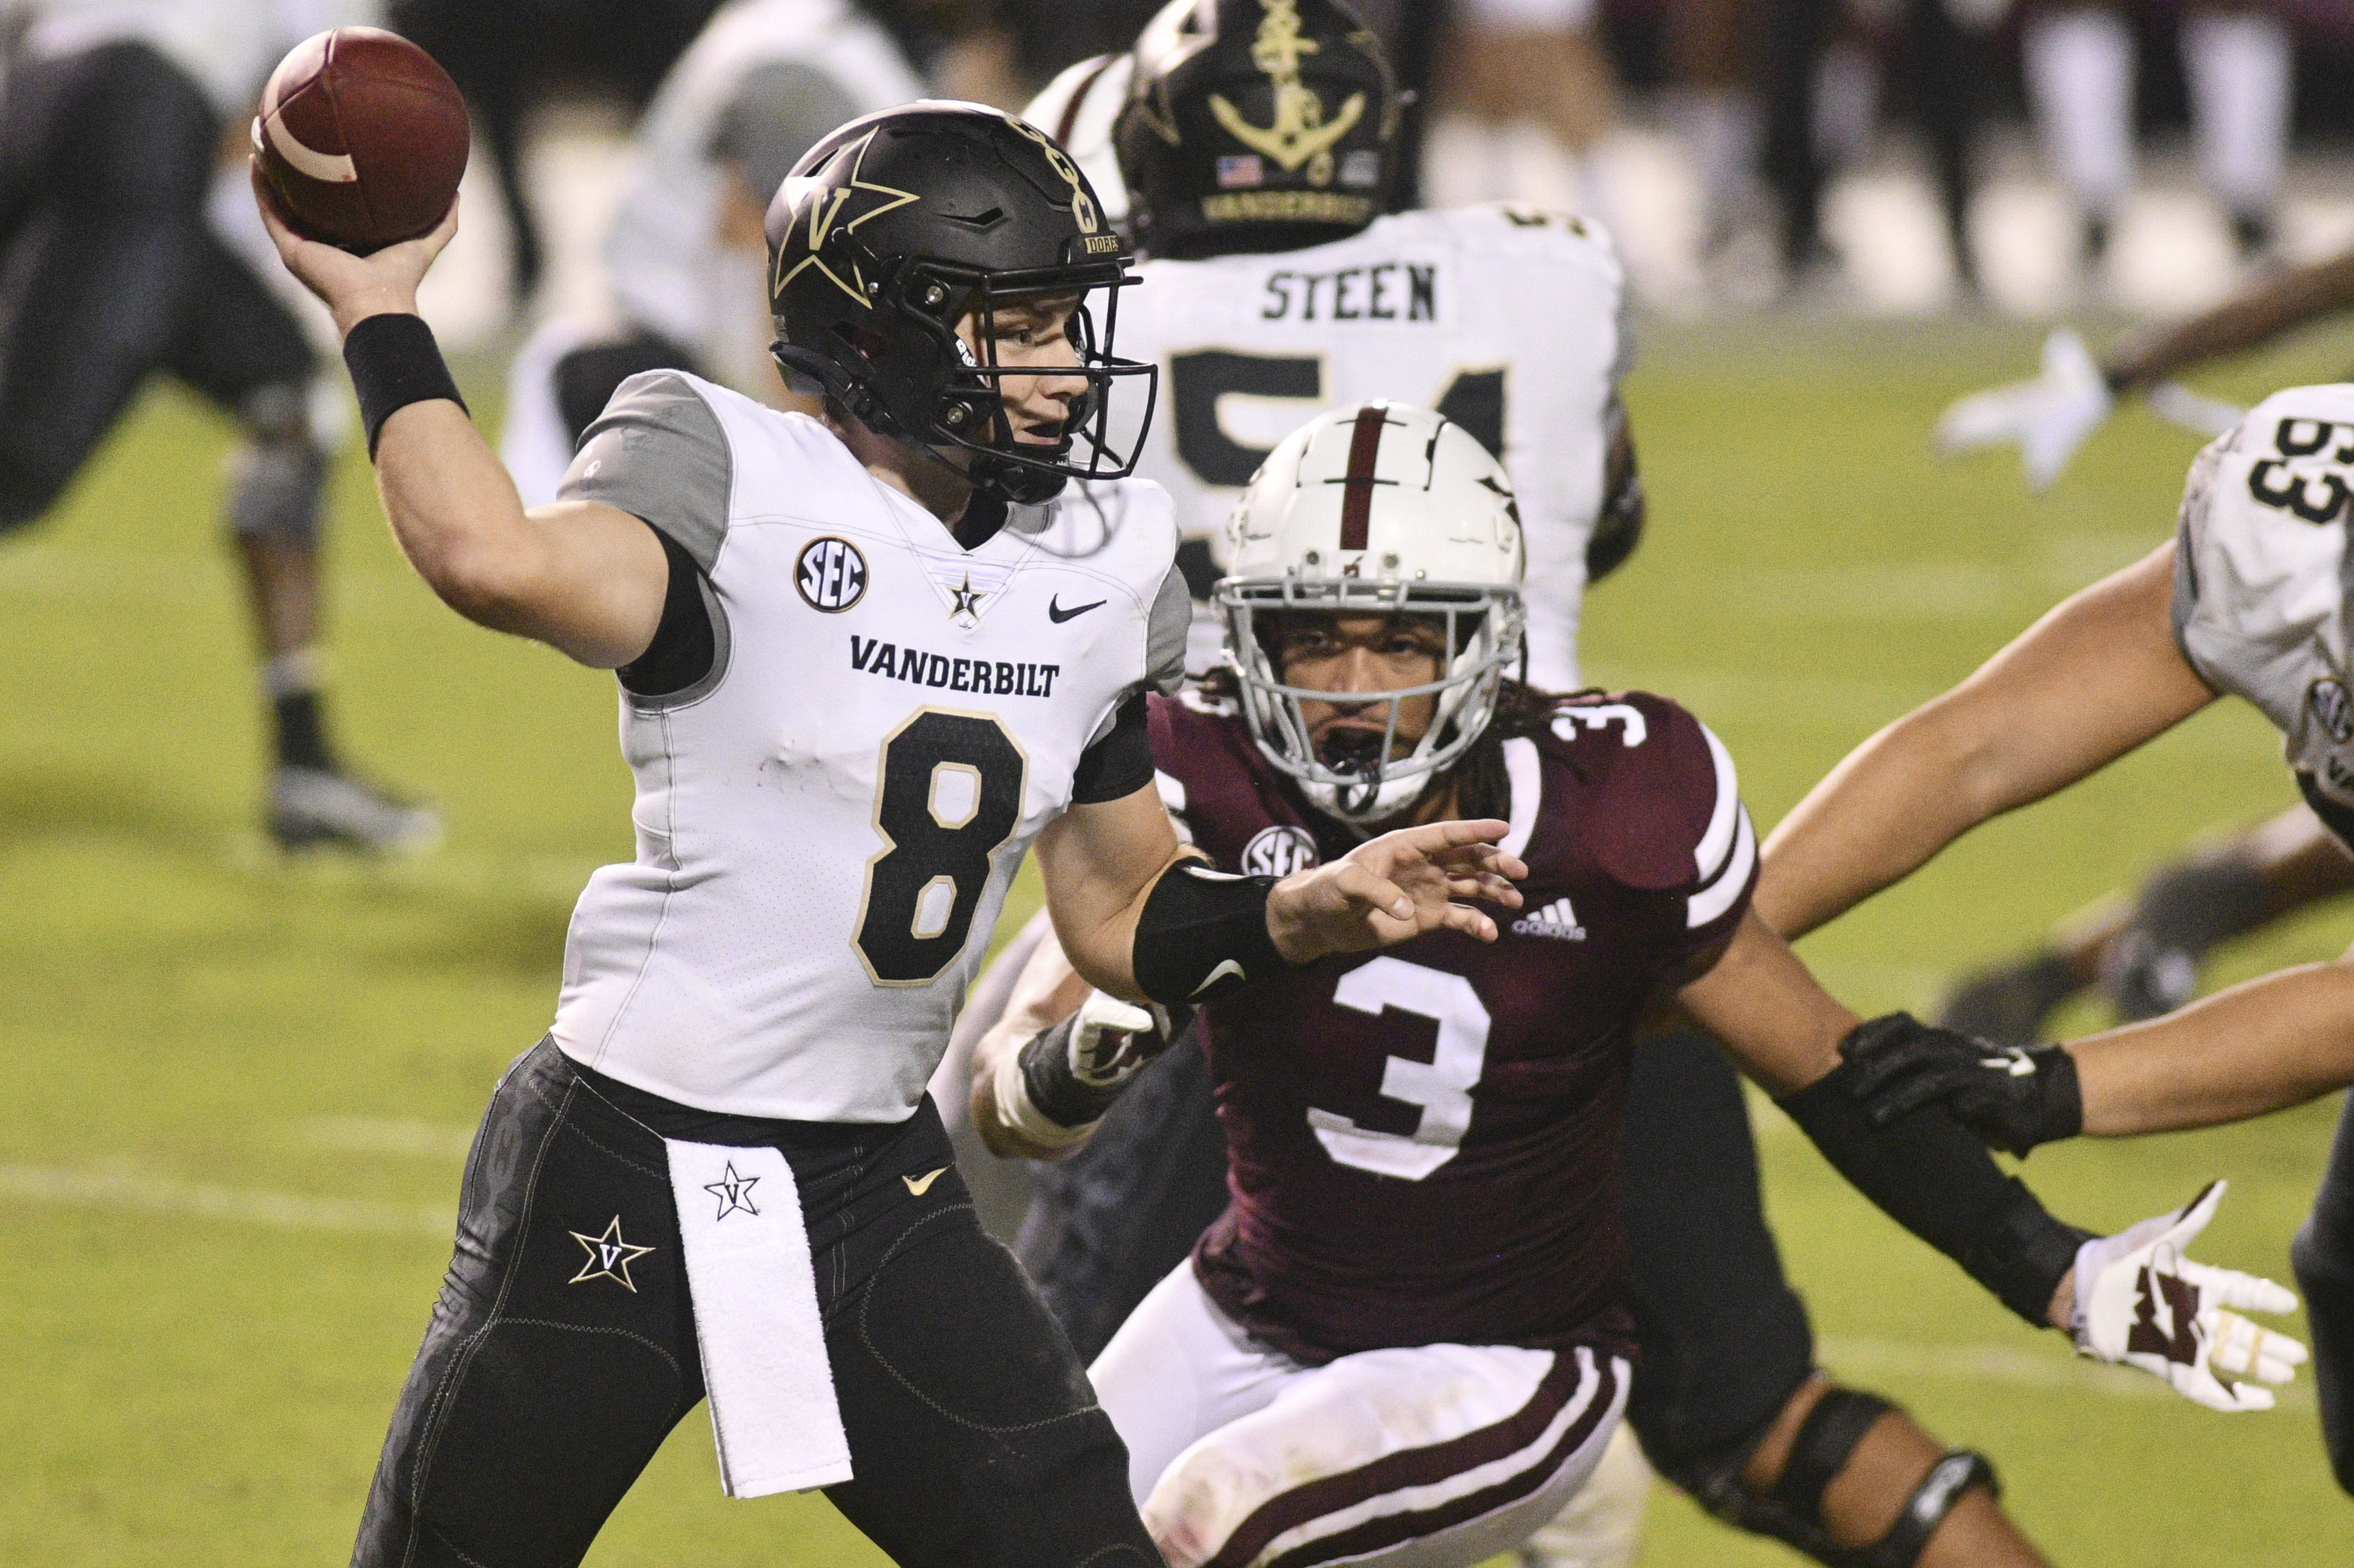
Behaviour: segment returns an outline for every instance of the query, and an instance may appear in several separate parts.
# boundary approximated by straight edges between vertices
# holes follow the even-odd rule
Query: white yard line
[[[398,1203],[191,1183],[121,1169],[0,1165],[0,1200],[157,1215],[184,1216],[307,1231],[408,1234],[447,1241],[454,1232],[454,1211],[443,1205]]]
[[[463,1160],[469,1152],[475,1130],[472,1126],[410,1120],[339,1117],[318,1118],[303,1123],[298,1131],[302,1141],[312,1146],[341,1152],[392,1155],[448,1161]]]
[[[2122,1399],[2171,1399],[2179,1397],[2156,1378],[2131,1369],[2094,1365],[2063,1352],[2056,1343],[2030,1350],[1998,1344],[1919,1344],[1830,1338],[1818,1341],[1819,1361],[1838,1372],[1872,1378],[1915,1377],[2084,1393]],[[2281,1409],[2309,1411],[2317,1406],[2309,1381],[2274,1390]]]

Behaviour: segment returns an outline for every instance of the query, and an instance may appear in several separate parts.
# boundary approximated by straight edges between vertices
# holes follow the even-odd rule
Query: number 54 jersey
[[[1440,931],[1378,953],[1329,959],[1259,983],[1204,1008],[1204,1037],[1230,1151],[1230,1206],[1197,1245],[1193,1266],[1210,1298],[1262,1342],[1311,1365],[1360,1351],[1440,1342],[1631,1350],[1615,1176],[1634,1021],[1648,1001],[1739,924],[1755,878],[1757,845],[1723,747],[1689,714],[1664,699],[1638,694],[1564,702],[1500,743],[1512,827],[1506,843],[1531,866],[1520,911],[1499,910],[1496,943]],[[1226,870],[1282,874],[1348,853],[1355,837],[1310,809],[1261,758],[1230,705],[1190,694],[1153,704],[1152,743],[1163,790],[1199,845]]]
[[[1139,689],[1177,678],[1188,611],[1168,497],[1148,482],[1071,486],[1049,507],[1013,507],[998,533],[967,551],[932,514],[875,479],[825,427],[674,371],[628,380],[582,441],[560,494],[637,514],[692,560],[718,651],[707,675],[667,697],[621,694],[620,738],[635,779],[635,859],[595,873],[573,914],[553,1037],[573,1059],[674,1102],[728,1114],[806,1121],[896,1122],[915,1110],[1027,845],[1074,799],[1102,799],[1108,750],[1093,750]],[[1086,510],[1108,543],[1081,561],[1049,553],[1039,539],[1069,509]]]
[[[1240,491],[1272,448],[1317,412],[1347,403],[1384,397],[1437,409],[1468,429],[1502,461],[1512,481],[1528,549],[1527,594],[1532,680],[1551,690],[1576,687],[1575,636],[1587,546],[1602,505],[1613,399],[1631,358],[1620,263],[1603,231],[1577,217],[1517,207],[1484,207],[1384,216],[1358,235],[1304,249],[1190,260],[1148,260],[1119,302],[1116,351],[1161,366],[1161,399],[1138,471],[1172,492],[1182,534],[1224,550],[1223,531]]]

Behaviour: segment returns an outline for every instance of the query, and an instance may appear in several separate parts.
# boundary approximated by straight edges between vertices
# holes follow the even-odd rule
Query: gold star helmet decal
[[[780,297],[788,285],[804,270],[814,268],[863,307],[872,308],[865,281],[854,260],[850,263],[852,278],[845,280],[821,258],[822,239],[838,226],[853,233],[871,220],[920,199],[917,195],[861,178],[864,158],[880,127],[835,157],[850,157],[849,181],[827,196],[824,180],[808,176],[789,183],[804,186],[789,197],[796,228],[801,224],[806,211],[808,253],[772,279],[771,298]],[[776,265],[783,270],[789,247],[779,245]]]

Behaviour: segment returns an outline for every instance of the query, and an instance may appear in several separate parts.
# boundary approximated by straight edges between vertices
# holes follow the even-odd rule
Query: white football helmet
[[[1502,467],[1466,429],[1434,412],[1384,400],[1328,411],[1292,433],[1269,454],[1240,499],[1227,528],[1230,574],[1216,586],[1215,601],[1226,623],[1226,653],[1240,681],[1245,715],[1260,750],[1274,766],[1295,779],[1318,808],[1349,821],[1378,821],[1407,808],[1433,776],[1460,759],[1493,718],[1500,683],[1522,657],[1524,549],[1513,493]],[[1287,685],[1270,651],[1274,628],[1261,619],[1302,612],[1443,617],[1450,659],[1435,682],[1395,690],[1350,694],[1350,701],[1388,705],[1387,725],[1378,751],[1329,759],[1318,754],[1299,704],[1332,700],[1331,693]],[[1403,699],[1427,694],[1437,697],[1430,726],[1401,757],[1396,731]]]

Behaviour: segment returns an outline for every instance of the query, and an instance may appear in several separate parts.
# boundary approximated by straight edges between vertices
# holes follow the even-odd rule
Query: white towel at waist
[[[731,1497],[748,1498],[847,1482],[853,1472],[820,1319],[811,1254],[795,1181],[782,1152],[773,1148],[716,1146],[665,1139],[696,1330],[724,1490]]]

